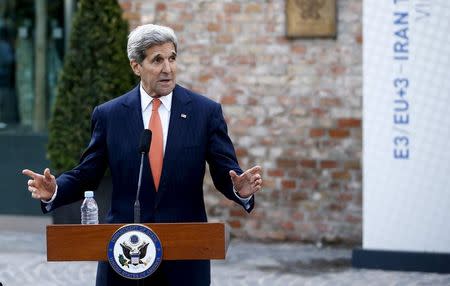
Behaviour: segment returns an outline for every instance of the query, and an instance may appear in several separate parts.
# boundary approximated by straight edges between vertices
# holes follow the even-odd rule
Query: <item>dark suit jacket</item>
[[[237,161],[232,143],[227,134],[227,128],[220,105],[209,99],[176,85],[173,95],[168,134],[159,189],[156,193],[148,160],[144,160],[143,176],[140,197],[142,222],[157,223],[186,222],[207,222],[203,194],[203,183],[206,161],[209,165],[210,171],[215,187],[229,199],[242,204],[233,192],[233,187],[229,174],[229,170],[235,170],[238,174],[242,173]],[[138,148],[141,133],[144,128],[141,109],[139,85],[133,90],[94,109],[92,117],[92,135],[90,143],[83,155],[78,166],[57,178],[58,193],[51,205],[51,209],[82,199],[84,190],[96,189],[107,167],[110,169],[113,185],[111,208],[108,214],[107,221],[111,223],[133,223],[133,208],[136,194],[140,160]],[[152,279],[157,279],[151,285],[210,285],[210,261],[164,261]],[[97,285],[126,285],[107,263],[99,263]],[[253,198],[251,204],[250,212],[254,205]],[[43,208],[44,212],[50,211]]]

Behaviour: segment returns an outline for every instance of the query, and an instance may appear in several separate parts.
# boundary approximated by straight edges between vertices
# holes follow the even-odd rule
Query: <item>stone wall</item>
[[[174,0],[170,1],[120,0],[124,15],[132,27],[145,23],[156,23],[173,27],[179,39],[178,78],[179,83],[222,103],[230,134],[235,146],[240,163],[244,169],[257,164],[262,166],[264,171],[264,190],[256,196],[256,207],[250,216],[214,190],[209,178],[206,179],[206,202],[210,220],[228,221],[235,236],[251,239],[357,243],[361,242],[362,222],[362,181],[361,162],[362,140],[362,0],[338,0],[337,39],[288,39],[285,35],[285,1],[278,0],[254,1],[233,0],[224,1]]]

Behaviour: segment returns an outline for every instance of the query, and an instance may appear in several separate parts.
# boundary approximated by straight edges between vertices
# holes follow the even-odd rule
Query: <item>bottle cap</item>
[[[86,199],[87,198],[91,198],[95,196],[94,195],[93,191],[85,191],[84,195]]]

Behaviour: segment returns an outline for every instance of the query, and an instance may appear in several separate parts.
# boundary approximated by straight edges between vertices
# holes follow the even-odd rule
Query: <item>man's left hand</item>
[[[240,197],[244,198],[248,198],[256,192],[261,190],[262,186],[261,167],[259,166],[254,166],[243,173],[239,176],[233,169],[229,173],[235,189]]]

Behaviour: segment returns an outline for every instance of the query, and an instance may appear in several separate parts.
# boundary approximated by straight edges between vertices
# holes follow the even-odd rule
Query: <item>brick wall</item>
[[[219,1],[179,0],[168,1],[120,0],[125,16],[133,27],[143,23],[156,23],[171,26],[179,37],[178,82],[222,103],[230,134],[235,146],[241,166],[245,169],[259,163],[264,169],[264,190],[256,196],[256,209],[249,215],[228,201],[213,188],[210,179],[206,179],[206,201],[210,220],[228,221],[233,228],[233,234],[240,237],[265,240],[283,240],[325,242],[361,242],[362,190],[361,158],[362,140],[361,122],[362,112],[362,5],[360,0],[338,0],[338,39],[286,39],[285,34],[285,1],[278,0],[240,1]]]

